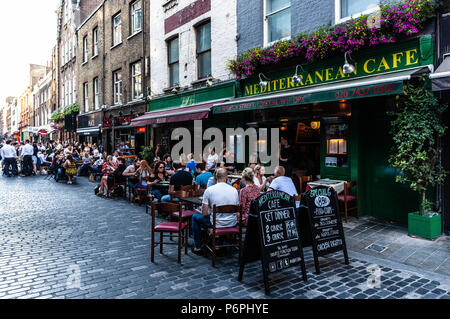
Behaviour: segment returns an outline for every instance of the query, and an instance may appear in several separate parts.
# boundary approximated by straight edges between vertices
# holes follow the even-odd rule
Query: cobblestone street
[[[80,177],[76,185],[57,184],[42,177],[30,178],[0,178],[0,298],[237,298],[265,298],[260,262],[247,266],[242,284],[237,281],[238,272],[237,257],[219,257],[216,268],[212,268],[209,259],[191,254],[182,256],[182,265],[177,265],[175,248],[165,246],[165,255],[155,254],[155,264],[150,263],[150,219],[143,206],[134,205],[121,200],[109,200],[96,197],[93,191],[94,185]],[[366,238],[355,220],[346,226],[350,265],[345,266],[341,252],[328,258],[321,258],[322,275],[315,275],[311,248],[305,248],[308,283],[302,282],[300,270],[292,269],[271,277],[272,298],[357,298],[450,298],[450,279],[448,269],[450,252],[447,237],[435,242],[425,242],[413,251],[408,241],[397,241],[397,246],[380,242],[384,237],[397,238],[392,234],[406,235],[396,228],[388,225],[383,235],[382,225],[368,219],[360,223],[368,232]],[[377,264],[381,270],[380,287],[369,287],[367,283],[370,275],[367,266]],[[376,242],[385,248],[384,253],[368,252],[366,247]],[[438,257],[427,262],[424,258],[418,267],[413,261],[428,252]],[[73,274],[79,269],[81,288],[71,288]],[[388,248],[398,251],[396,259],[386,254]],[[378,234],[369,234],[370,230],[379,230]],[[410,248],[410,256],[405,251]],[[370,241],[375,236],[379,239]]]

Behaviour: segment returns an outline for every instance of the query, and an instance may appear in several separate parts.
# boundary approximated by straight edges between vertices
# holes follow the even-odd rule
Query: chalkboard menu
[[[309,217],[313,243],[313,249],[316,272],[320,274],[320,267],[318,257],[324,256],[339,251],[343,251],[346,264],[349,264],[344,232],[341,217],[340,217],[338,201],[336,192],[333,188],[322,186],[310,190],[305,194],[308,207]]]
[[[260,196],[252,202],[251,209],[249,216],[243,256],[241,259],[241,264],[239,276],[239,281],[242,281],[245,264],[261,259],[263,270],[264,280],[267,296],[270,292],[268,281],[268,274],[272,274],[295,266],[301,266],[303,280],[306,281],[306,271],[301,242],[297,227],[297,220],[294,199],[289,195],[283,192],[277,191],[273,191]]]

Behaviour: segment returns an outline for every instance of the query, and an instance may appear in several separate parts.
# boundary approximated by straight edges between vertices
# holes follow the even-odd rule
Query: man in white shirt
[[[297,196],[298,194],[295,186],[291,178],[285,176],[285,171],[284,167],[280,166],[278,166],[275,170],[275,178],[271,183],[269,187],[269,191],[275,190],[282,191],[290,195],[291,196]]]
[[[215,150],[216,149],[212,148],[209,156],[208,156],[206,168],[207,171],[214,170],[215,170],[216,167],[218,162],[219,157],[218,156],[215,152]]]
[[[196,254],[201,254],[201,248],[202,244],[201,239],[201,224],[209,228],[212,227],[213,219],[213,213],[214,206],[239,205],[239,195],[236,189],[227,184],[228,176],[226,169],[220,168],[216,173],[217,184],[207,189],[203,196],[202,209],[202,213],[196,213],[193,217],[192,221],[194,240],[194,245],[193,252]],[[237,222],[237,218],[236,214],[216,214],[216,228],[227,228],[236,226]]]
[[[30,176],[32,175],[33,171],[33,163],[32,158],[34,151],[34,149],[29,140],[26,140],[24,145],[21,150],[21,155],[23,162],[22,172],[21,177]]]
[[[3,169],[4,175],[10,177],[14,174],[15,174],[14,170],[17,153],[15,147],[12,146],[10,141],[9,139],[0,151],[4,166]]]

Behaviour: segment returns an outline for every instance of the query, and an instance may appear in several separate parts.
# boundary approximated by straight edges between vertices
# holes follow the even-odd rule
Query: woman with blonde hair
[[[251,203],[254,199],[258,198],[261,195],[260,188],[254,183],[255,175],[254,171],[250,168],[246,168],[243,173],[242,177],[245,182],[246,186],[245,188],[241,189],[240,194],[240,202],[242,206],[242,224],[247,227],[248,219],[248,215],[250,211]]]
[[[260,188],[260,191],[264,191],[267,186],[266,183],[265,171],[265,167],[261,165],[257,165],[254,170],[255,174],[254,180],[254,184]]]

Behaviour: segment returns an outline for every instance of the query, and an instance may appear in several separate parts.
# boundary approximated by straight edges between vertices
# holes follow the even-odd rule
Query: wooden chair
[[[359,211],[358,190],[358,185],[357,180],[350,182],[346,182],[344,185],[344,192],[342,195],[338,195],[338,201],[343,204],[346,223],[348,223],[348,212],[351,211],[356,210],[357,212],[357,217],[359,220]],[[350,195],[349,190],[354,187],[355,187],[355,195]],[[354,205],[351,207],[349,207],[349,203],[351,203],[354,202]]]
[[[148,201],[148,198],[151,188],[141,186],[144,180],[148,182],[148,178],[143,178],[142,175],[139,179],[139,183],[137,188],[136,186],[134,189],[134,193],[135,197],[134,197],[133,201],[136,202],[136,198],[139,197],[139,204],[145,203],[145,205]]]
[[[212,214],[213,214],[212,232],[210,233],[208,229],[208,234],[207,239],[205,245],[205,254],[209,250],[212,255],[212,266],[215,267],[216,251],[217,248],[232,247],[237,247],[239,251],[239,262],[241,261],[242,247],[242,209],[241,205],[236,206],[234,205],[228,205],[226,206],[214,206]],[[238,223],[235,227],[225,228],[217,228],[216,226],[217,214],[238,214],[239,218]],[[216,237],[224,237],[226,236],[238,236],[238,244],[231,243],[231,244],[216,245]],[[209,246],[209,240],[212,243]]]
[[[181,205],[185,207],[185,209],[183,209],[181,214],[183,222],[186,222],[188,225],[189,233],[192,233],[192,218],[195,213],[195,212],[191,206],[191,204],[186,202],[183,202],[183,198],[190,197],[191,193],[187,191],[183,190],[179,191],[175,191],[170,194],[171,200],[177,199],[179,200]],[[171,215],[172,218],[178,219],[179,217],[179,213],[178,211],[174,211]]]
[[[306,184],[313,181],[313,176],[311,175],[307,176],[302,176],[300,179],[300,194],[304,193],[306,189]]]
[[[154,251],[156,246],[160,245],[160,254],[163,254],[163,245],[178,245],[178,263],[181,264],[181,252],[184,245],[185,249],[185,254],[188,255],[188,228],[186,223],[183,223],[182,214],[182,205],[179,203],[158,203],[152,202],[151,225],[151,262],[154,263]],[[156,211],[160,212],[172,213],[177,210],[178,214],[178,218],[177,222],[164,222],[158,225],[155,224],[156,215]],[[179,239],[177,242],[164,242],[165,235],[166,233],[170,234],[171,239],[174,236]],[[155,242],[155,234],[160,233],[160,238],[159,242]]]
[[[40,168],[40,176],[42,176],[42,171],[45,169],[48,173],[49,169],[49,166],[47,165],[41,165]]]

